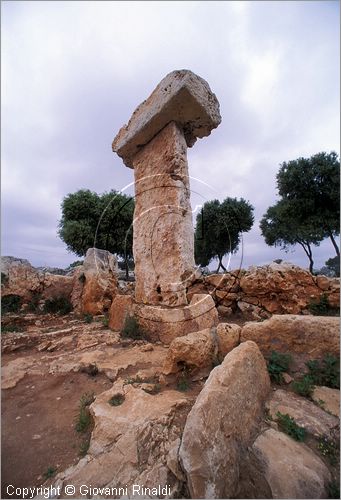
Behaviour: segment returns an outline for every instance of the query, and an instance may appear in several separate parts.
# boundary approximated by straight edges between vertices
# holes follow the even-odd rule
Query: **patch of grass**
[[[86,312],[83,316],[83,321],[86,323],[90,324],[93,320],[93,316],[91,314],[87,313]]]
[[[63,297],[58,297],[50,299],[49,299],[45,301],[44,308],[44,312],[53,314],[57,313],[61,315],[65,315],[71,312],[73,308],[71,303],[67,298]]]
[[[1,333],[19,332],[23,331],[23,328],[21,327],[20,326],[7,324],[8,325],[1,324]]]
[[[80,433],[87,431],[91,423],[91,416],[88,408],[95,398],[93,393],[84,393],[80,399],[79,409],[79,413],[76,419],[75,426],[76,431]]]
[[[314,383],[312,377],[308,375],[305,375],[305,376],[298,380],[293,382],[292,385],[293,390],[298,394],[302,396],[310,398],[314,389]]]
[[[19,312],[20,308],[22,304],[22,299],[19,295],[13,294],[9,295],[7,295],[1,298],[1,308],[2,314],[9,313],[14,313]]]
[[[329,461],[331,465],[335,465],[337,462],[338,451],[338,447],[336,443],[326,437],[322,437],[319,441],[317,446],[322,455],[326,457]]]
[[[329,303],[328,297],[325,293],[320,296],[318,303],[313,301],[307,306],[308,310],[314,315],[321,316],[338,315],[338,311],[334,308],[331,307]]]
[[[54,476],[56,472],[57,469],[55,467],[51,466],[50,465],[46,471],[45,471],[43,475],[44,479],[48,479]]]
[[[304,441],[306,436],[306,432],[304,428],[297,425],[294,419],[287,414],[283,414],[279,412],[276,413],[278,419],[278,423],[281,430],[291,437],[297,441]]]
[[[125,319],[125,321],[123,327],[121,331],[121,337],[136,340],[140,340],[144,338],[144,333],[139,324],[137,319],[133,316],[128,315]]]
[[[308,375],[311,377],[315,385],[322,385],[333,388],[340,389],[340,359],[330,354],[328,354],[321,360],[311,360],[306,363],[306,365],[309,371]]]
[[[106,315],[103,319],[102,317],[102,324],[104,328],[108,328],[109,324],[109,319]]]
[[[123,394],[116,394],[110,398],[108,402],[111,406],[118,406],[122,405],[125,399],[125,398]]]
[[[334,480],[330,482],[328,486],[328,498],[333,499],[340,499],[340,486],[338,482]]]
[[[140,384],[146,381],[141,378],[142,377],[137,376],[136,377],[130,378],[131,377],[127,378],[124,382],[124,385],[134,384],[135,383]]]
[[[267,367],[271,380],[272,381],[278,384],[283,384],[283,373],[287,371],[289,367],[291,360],[291,356],[288,354],[283,354],[276,351],[272,351],[270,356],[267,362]]]
[[[80,445],[79,452],[80,456],[84,457],[87,453],[90,445],[90,436],[89,436],[84,440],[82,441]]]
[[[188,371],[184,368],[181,373],[177,381],[177,390],[181,392],[185,392],[189,390],[190,388],[190,384],[188,376]]]

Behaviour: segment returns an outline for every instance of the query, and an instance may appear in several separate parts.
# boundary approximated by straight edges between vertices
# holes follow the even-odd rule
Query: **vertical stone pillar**
[[[113,149],[123,160],[126,166],[134,169],[135,185],[134,241],[133,245],[136,283],[135,298],[135,313],[143,326],[152,338],[158,338],[167,343],[175,337],[200,329],[212,326],[218,320],[213,300],[209,295],[194,296],[190,305],[185,292],[197,274],[194,259],[194,235],[190,202],[190,189],[187,159],[187,147],[191,147],[198,138],[209,135],[212,129],[217,127],[221,121],[218,102],[205,80],[186,70],[172,72],[163,79],[148,99],[135,110],[128,124],[121,129],[113,143]]]

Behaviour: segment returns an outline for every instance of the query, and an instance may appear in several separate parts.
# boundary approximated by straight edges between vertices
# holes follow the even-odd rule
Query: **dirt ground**
[[[41,485],[45,480],[48,469],[53,468],[57,472],[77,462],[80,457],[80,449],[83,442],[87,440],[88,436],[75,430],[75,420],[79,412],[79,401],[82,394],[92,392],[97,394],[109,388],[112,384],[105,376],[99,375],[92,377],[84,373],[73,373],[62,376],[47,375],[43,377],[30,375],[24,377],[14,388],[2,391],[2,483],[1,498],[10,498],[6,493],[7,486],[11,484],[15,487],[29,487]]]

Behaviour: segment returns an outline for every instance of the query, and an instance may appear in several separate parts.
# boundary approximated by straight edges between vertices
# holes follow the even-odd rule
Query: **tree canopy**
[[[242,198],[238,200],[235,198],[226,198],[222,203],[217,200],[210,201],[205,203],[200,214],[199,212],[196,219],[195,242],[195,259],[197,264],[201,266],[207,266],[213,259],[217,258],[219,263],[217,271],[221,268],[226,271],[222,261],[223,257],[228,253],[233,253],[237,251],[240,243],[242,233],[250,230],[254,222],[253,211],[254,209],[251,204]]]
[[[61,206],[62,212],[58,233],[61,239],[66,243],[68,250],[79,256],[84,256],[88,248],[94,247],[107,250],[127,260],[132,258],[132,227],[134,207],[134,199],[113,190],[107,193],[100,195],[89,190],[82,189],[74,193],[69,194],[64,198]]]
[[[300,158],[281,164],[277,177],[277,187],[281,199],[273,206],[268,208],[261,221],[260,228],[267,244],[281,247],[286,250],[290,245],[300,244],[308,257],[310,271],[313,271],[312,245],[319,245],[322,240],[329,236],[338,257],[339,250],[334,237],[339,233],[339,224],[340,210],[339,206],[340,186],[340,181],[339,177],[340,165],[337,154],[333,152],[329,153],[321,152],[309,158]]]

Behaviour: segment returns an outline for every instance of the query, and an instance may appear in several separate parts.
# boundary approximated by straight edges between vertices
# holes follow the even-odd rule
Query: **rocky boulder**
[[[78,312],[96,315],[104,312],[109,311],[113,297],[116,295],[118,286],[117,275],[118,269],[116,256],[107,251],[94,248],[89,248],[86,254],[83,265],[78,267],[74,277],[74,285],[72,293],[72,301],[74,309]]]
[[[272,498],[276,499],[293,498],[291,499],[300,498],[314,499],[327,498],[327,488],[331,478],[329,470],[319,457],[314,454],[305,444],[298,443],[283,433],[272,429],[268,429],[257,437],[253,445],[252,450],[260,462],[260,466],[271,489]]]
[[[316,386],[312,394],[312,399],[318,404],[326,411],[331,414],[339,418],[340,416],[340,390],[327,387],[323,386]]]
[[[226,356],[222,364],[212,371],[203,389],[199,395],[187,418],[179,453],[180,462],[185,473],[191,498],[233,498],[238,488],[238,482],[240,473],[239,468],[245,453],[245,448],[249,445],[262,413],[264,401],[270,389],[270,383],[265,361],[258,348],[254,342],[245,342],[234,349]]]
[[[274,315],[269,319],[262,322],[250,322],[245,324],[241,332],[241,341],[253,340],[258,345],[262,352],[267,354],[274,350],[296,354],[304,354],[311,358],[318,358],[330,353],[338,356],[340,352],[340,346],[339,317],[287,315]]]

